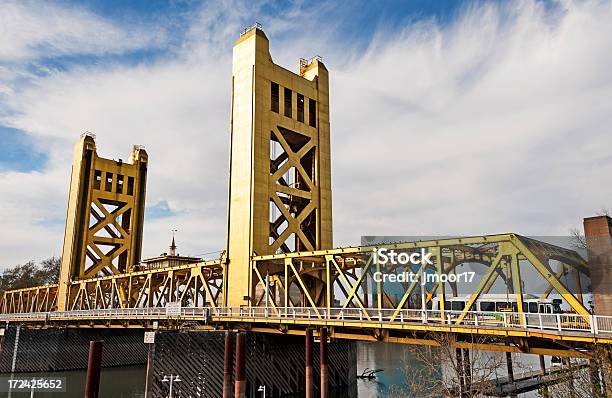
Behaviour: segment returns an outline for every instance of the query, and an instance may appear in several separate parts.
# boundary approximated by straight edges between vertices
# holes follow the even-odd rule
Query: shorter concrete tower
[[[135,264],[139,263],[141,255],[142,235],[144,214],[148,155],[142,147],[134,146],[128,162],[118,161],[99,157],[96,152],[95,136],[91,134],[83,134],[75,145],[70,186],[57,304],[58,310],[67,310],[68,295],[77,293],[70,291],[69,286],[72,281],[104,275],[110,275],[130,272]]]

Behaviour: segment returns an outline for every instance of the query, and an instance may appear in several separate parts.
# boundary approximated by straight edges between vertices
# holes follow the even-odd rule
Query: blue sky
[[[204,3],[195,1],[160,1],[138,0],[134,1],[106,0],[88,1],[58,1],[56,4],[64,7],[85,10],[119,26],[128,26],[134,23],[145,27],[155,26],[164,28],[164,39],[153,45],[116,53],[111,52],[91,53],[86,52],[56,53],[43,42],[32,45],[40,51],[39,56],[17,65],[22,70],[37,77],[43,77],[60,72],[64,72],[83,65],[119,64],[132,66],[154,62],[165,57],[171,57],[177,49],[189,40],[186,36],[194,16]],[[365,49],[376,34],[382,31],[391,33],[411,24],[433,20],[441,26],[451,24],[462,10],[488,3],[483,1],[428,0],[374,2],[368,1],[346,1],[327,4],[314,2],[314,8],[321,7],[326,9],[320,22],[333,24],[334,40],[357,49]],[[33,138],[24,131],[7,126],[1,126],[0,135],[7,140],[0,154],[0,169],[13,169],[21,171],[39,170],[44,166],[45,154],[31,147]],[[251,22],[273,18],[282,18],[285,13],[309,6],[301,6],[299,2],[265,2],[256,7],[252,16],[241,19],[245,26]]]
[[[173,1],[8,1],[0,5],[0,132],[0,219],[5,231],[0,242],[0,266],[60,254],[73,143],[84,130],[96,133],[99,155],[126,159],[133,144],[146,145],[152,162],[148,182],[144,254],[150,256],[165,251],[172,229],[178,229],[179,248],[186,254],[208,253],[223,248],[226,196],[231,47],[242,28],[258,20],[270,39],[273,60],[294,71],[300,58],[321,54],[331,74],[331,106],[335,244],[358,244],[360,235],[440,235],[515,232],[536,235],[563,234],[600,209],[612,206],[609,180],[612,110],[612,6],[609,0],[428,1],[254,2],[236,0],[217,2]]]
[[[0,170],[14,170],[23,172],[40,170],[44,169],[47,158],[45,152],[40,152],[34,148],[27,135],[22,131],[8,127],[0,126],[0,135],[2,139],[3,146],[0,152]]]

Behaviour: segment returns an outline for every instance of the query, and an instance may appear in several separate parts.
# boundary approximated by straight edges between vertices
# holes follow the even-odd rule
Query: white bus
[[[484,294],[477,299],[470,309],[470,311],[485,312],[518,312],[518,308],[516,294]],[[551,314],[562,313],[560,299],[543,299],[531,294],[523,294],[523,311],[527,313],[544,313]],[[471,296],[470,294],[456,297],[447,297],[444,303],[445,310],[460,311],[464,310]],[[432,298],[431,309],[435,311],[439,310],[439,297]]]

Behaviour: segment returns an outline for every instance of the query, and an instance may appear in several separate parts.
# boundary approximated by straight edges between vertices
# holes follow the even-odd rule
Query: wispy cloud
[[[608,201],[612,193],[606,181],[612,163],[605,148],[610,145],[609,124],[612,119],[612,73],[612,18],[607,1],[559,2],[547,7],[541,2],[524,1],[470,6],[451,25],[441,26],[430,21],[407,27],[394,35],[379,35],[359,60],[345,69],[338,70],[332,80],[334,136],[335,227],[341,240],[350,236],[348,232],[368,230],[372,233],[455,234],[473,234],[509,231],[562,234]]]
[[[98,54],[119,53],[155,44],[163,38],[163,32],[159,30],[142,29],[132,26],[126,27],[118,26],[80,7],[63,7],[56,3],[37,1],[15,1],[10,0],[0,3],[0,61],[28,60],[44,57],[54,57],[73,54]]]

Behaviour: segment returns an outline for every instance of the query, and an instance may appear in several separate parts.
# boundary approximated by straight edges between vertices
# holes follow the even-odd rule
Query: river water
[[[412,353],[408,346],[396,344],[366,343],[359,343],[357,368],[360,375],[365,369],[382,369],[374,380],[358,380],[358,388],[359,398],[380,397],[396,397],[399,389],[407,390],[407,380],[420,369],[424,366]],[[136,367],[106,368],[102,370],[101,377],[100,398],[142,398],[144,394],[144,384],[146,369],[143,365]],[[62,397],[77,398],[83,397],[85,378],[85,371],[69,371],[46,374],[51,377],[66,377],[67,392],[63,393],[35,393],[34,398],[58,398]],[[520,373],[521,364],[537,364],[537,356],[514,358],[518,366],[514,374]],[[31,397],[30,393],[12,393],[11,398],[22,398]],[[519,397],[536,397],[535,393]],[[0,393],[1,397],[6,397],[8,393]],[[44,375],[37,372],[36,377],[40,377]],[[20,374],[16,377],[26,376],[29,374]],[[502,352],[494,355],[504,355]],[[409,397],[410,393],[402,396]]]

